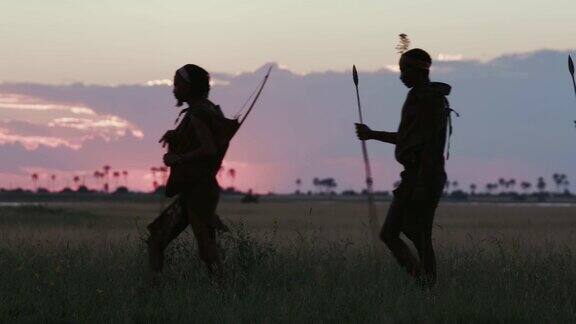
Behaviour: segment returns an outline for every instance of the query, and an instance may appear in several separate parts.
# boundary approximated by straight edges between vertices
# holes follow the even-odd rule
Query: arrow
[[[372,233],[372,237],[374,244],[378,243],[378,232],[377,215],[374,201],[373,192],[373,182],[370,163],[367,148],[365,140],[361,141],[363,158],[365,169],[366,180],[365,178],[367,196],[368,202],[369,213],[368,217],[369,221],[369,225]],[[363,118],[360,98],[359,93],[359,82],[358,73],[355,65],[353,65],[353,80],[355,85],[357,102],[359,117],[359,122],[363,125]]]

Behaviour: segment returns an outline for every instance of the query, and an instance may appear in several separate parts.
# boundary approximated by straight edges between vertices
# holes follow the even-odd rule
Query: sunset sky
[[[465,58],[489,59],[507,53],[524,52],[542,49],[570,49],[576,37],[575,16],[576,2],[566,0],[544,1],[504,1],[490,0],[467,2],[454,0],[432,1],[365,0],[361,1],[326,0],[251,0],[247,1],[227,0],[202,1],[172,0],[56,0],[2,0],[0,4],[0,39],[3,49],[0,64],[0,80],[49,83],[78,82],[110,84],[143,82],[147,80],[171,77],[172,71],[184,62],[195,61],[212,71],[235,73],[254,70],[266,62],[277,62],[298,73],[332,70],[342,71],[354,63],[365,69],[374,70],[396,62],[397,58],[394,48],[399,33],[404,32],[411,36],[414,46],[423,47],[435,54],[460,55]]]
[[[362,172],[359,147],[351,125],[356,120],[355,99],[349,73],[352,63],[361,68],[361,90],[370,126],[390,130],[397,126],[400,106],[406,93],[395,73],[397,34],[408,33],[414,46],[428,49],[435,61],[433,76],[454,86],[451,103],[463,116],[455,121],[456,132],[449,169],[450,177],[466,186],[473,181],[481,186],[503,175],[533,182],[538,175],[549,178],[553,172],[567,173],[576,185],[573,119],[576,119],[576,107],[566,69],[566,55],[576,47],[575,2],[571,1],[422,1],[169,1],[5,0],[0,3],[0,40],[3,49],[0,61],[0,187],[31,186],[30,173],[41,173],[41,186],[50,187],[49,174],[57,174],[57,188],[70,185],[73,174],[80,176],[91,186],[102,185],[91,173],[109,163],[114,170],[129,170],[128,184],[135,189],[150,190],[153,177],[149,167],[161,165],[162,150],[156,143],[163,131],[172,127],[176,114],[170,88],[164,84],[180,65],[194,62],[212,71],[214,86],[212,97],[230,117],[257,85],[267,64],[274,62],[276,67],[256,111],[233,144],[225,166],[238,169],[238,178],[221,177],[222,184],[260,191],[292,192],[296,178],[302,178],[307,190],[313,177],[335,177],[341,189],[362,189]],[[389,189],[400,168],[393,160],[391,147],[370,143],[378,189]]]

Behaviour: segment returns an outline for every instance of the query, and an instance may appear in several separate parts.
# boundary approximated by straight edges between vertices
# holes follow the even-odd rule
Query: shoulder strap
[[[448,131],[447,145],[446,152],[447,150],[446,159],[447,160],[448,160],[450,156],[450,147],[451,137],[453,132],[452,113],[455,113],[457,117],[460,117],[460,114],[456,111],[451,108],[449,103],[447,99],[445,98],[444,97],[445,107],[447,110],[447,133]]]
[[[189,108],[184,108],[186,109],[182,109],[179,113],[174,123],[176,126],[178,123],[178,122],[183,114],[185,114],[191,109]]]

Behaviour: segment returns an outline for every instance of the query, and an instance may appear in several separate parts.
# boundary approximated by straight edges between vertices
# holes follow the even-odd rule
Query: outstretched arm
[[[363,124],[356,123],[356,131],[358,139],[363,140],[369,140],[371,139],[387,143],[393,144],[397,144],[397,132],[375,131],[370,129],[367,125]]]

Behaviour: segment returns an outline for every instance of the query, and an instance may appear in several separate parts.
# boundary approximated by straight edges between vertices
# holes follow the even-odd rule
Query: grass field
[[[435,240],[439,262],[438,284],[431,290],[422,289],[406,277],[384,249],[372,249],[366,225],[366,206],[360,202],[328,201],[278,201],[250,205],[224,201],[218,211],[233,228],[233,232],[221,239],[225,254],[226,279],[223,288],[211,283],[197,257],[192,235],[188,231],[169,248],[167,264],[160,288],[149,290],[146,279],[145,226],[159,212],[160,204],[152,202],[112,202],[54,203],[38,206],[0,207],[0,322],[303,322],[522,322],[559,323],[576,321],[576,207],[565,206],[444,204],[439,209],[435,229]],[[384,203],[378,206],[382,219],[388,205]]]

